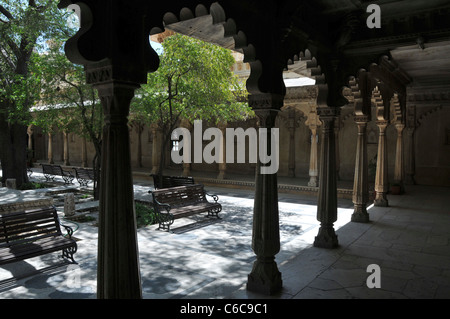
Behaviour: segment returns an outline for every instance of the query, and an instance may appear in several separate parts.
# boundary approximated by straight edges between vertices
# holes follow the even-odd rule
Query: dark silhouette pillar
[[[367,125],[369,121],[369,116],[363,115],[361,116],[355,116],[355,121],[357,125],[358,129],[357,144],[355,166],[355,173],[352,199],[354,204],[354,211],[351,218],[353,222],[369,222],[369,216],[366,207],[369,199],[368,186],[368,165],[367,142]]]
[[[253,215],[253,225],[252,248],[256,255],[256,260],[253,265],[252,272],[248,275],[247,290],[262,293],[268,295],[278,292],[282,287],[282,279],[275,260],[275,256],[280,250],[279,219],[277,173],[271,174],[263,174],[260,169],[266,164],[262,164],[258,155],[258,162],[256,170],[254,210]],[[260,124],[260,128],[268,128],[267,146],[266,150],[270,150],[272,141],[271,130],[274,126],[276,117],[283,102],[283,96],[279,96],[274,94],[262,94],[259,96],[249,96],[249,105],[254,109]],[[260,108],[263,103],[267,108]]]
[[[134,96],[134,91],[138,84],[112,80],[101,83],[97,83],[93,85],[98,91],[103,108],[104,118],[99,206],[98,262],[97,298],[141,298],[141,288],[136,228],[136,221],[134,205],[133,187],[127,119],[131,100]]]
[[[337,185],[335,139],[334,126],[336,118],[339,116],[340,108],[336,107],[318,107],[317,110],[319,117],[322,122],[322,131],[321,160],[319,166],[319,189],[317,215],[317,219],[320,223],[319,234],[315,237],[314,246],[322,248],[334,248],[338,246],[338,240],[333,226],[337,218]]]

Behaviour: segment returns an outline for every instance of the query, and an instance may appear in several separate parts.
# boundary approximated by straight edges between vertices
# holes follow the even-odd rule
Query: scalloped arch
[[[251,72],[246,84],[247,90],[251,93],[261,93],[258,82],[262,74],[262,63],[256,59],[256,48],[251,44],[249,44],[246,34],[241,30],[239,30],[235,20],[231,17],[228,18],[223,8],[218,2],[215,2],[210,5],[209,10],[204,4],[198,4],[193,11],[187,7],[183,7],[179,12],[178,16],[172,11],[166,12],[163,16],[163,23],[164,29],[170,29],[170,25],[191,20],[192,19],[204,17],[210,15],[212,18],[211,26],[221,25],[223,29],[222,38],[233,38],[234,42],[234,49],[241,51],[244,55],[244,62],[249,63]],[[159,27],[152,27],[149,34],[152,35],[165,31]]]

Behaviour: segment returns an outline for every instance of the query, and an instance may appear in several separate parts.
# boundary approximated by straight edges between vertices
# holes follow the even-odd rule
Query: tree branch
[[[1,4],[0,7],[0,13],[1,13],[10,20],[14,20],[14,18],[12,14],[4,7]]]

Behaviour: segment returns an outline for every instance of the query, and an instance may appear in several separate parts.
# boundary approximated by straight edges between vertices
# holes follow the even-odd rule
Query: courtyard
[[[228,187],[211,183],[205,186],[208,192],[217,194],[222,205],[221,219],[208,219],[201,215],[176,220],[170,232],[157,230],[157,224],[139,228],[137,234],[143,299],[257,299],[261,298],[284,299],[446,299],[450,298],[450,215],[445,203],[448,196],[448,188],[408,185],[406,193],[400,196],[389,195],[389,207],[368,207],[370,223],[350,222],[353,209],[352,199],[340,198],[338,202],[338,219],[335,226],[340,246],[334,250],[312,247],[320,225],[316,218],[317,195],[298,192],[279,192],[280,237],[281,249],[276,258],[283,281],[282,291],[269,297],[246,290],[247,278],[256,257],[251,247],[254,191],[250,187]],[[83,210],[83,205],[89,204],[88,196],[80,195],[77,214],[94,216],[86,221],[67,220],[64,215],[64,202],[56,199],[62,195],[53,194],[56,206],[62,222],[72,227],[79,247],[75,257],[77,265],[62,264],[57,252],[0,267],[0,299],[95,299],[97,280],[97,251],[98,229],[95,222],[95,204],[91,201],[89,210]],[[153,189],[153,182],[138,171],[134,173],[134,198],[145,201],[151,201],[149,190]],[[380,266],[381,288],[368,288],[367,281],[369,275],[368,266],[374,264]],[[74,185],[64,186],[58,183],[56,189],[85,194],[74,180]],[[36,167],[30,180],[42,182],[43,176]],[[290,179],[280,179],[280,184],[288,183]]]

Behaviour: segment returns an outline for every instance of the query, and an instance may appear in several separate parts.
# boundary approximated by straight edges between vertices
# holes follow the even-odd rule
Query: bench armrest
[[[153,200],[156,204],[157,206],[161,207],[167,211],[168,213],[171,209],[171,206],[169,204],[161,203],[157,200],[154,197]]]
[[[70,177],[74,177],[71,173],[71,172],[66,170],[62,170],[63,174],[64,174]]]
[[[212,197],[215,202],[217,203],[219,199],[219,197],[217,195],[213,194],[205,193],[206,195]]]
[[[64,237],[68,236],[68,238],[72,238],[73,232],[74,232],[72,228],[69,226],[62,224],[60,220],[58,218],[58,222],[60,226],[64,227],[67,233]]]

